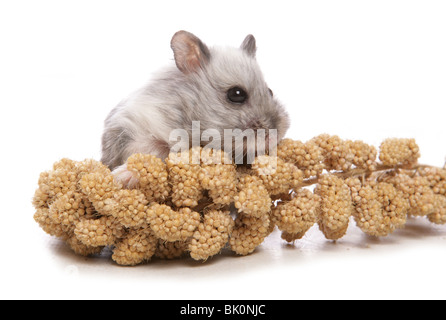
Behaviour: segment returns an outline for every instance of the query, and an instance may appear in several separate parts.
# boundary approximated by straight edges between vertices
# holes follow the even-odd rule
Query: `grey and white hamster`
[[[116,172],[114,176],[128,184],[130,177],[126,170],[125,162],[129,156],[135,153],[153,154],[163,159],[167,157],[174,142],[169,141],[170,132],[176,129],[183,129],[192,135],[192,121],[199,121],[201,132],[208,129],[218,130],[223,138],[223,129],[276,129],[278,141],[284,136],[289,126],[289,116],[284,108],[273,95],[265,81],[256,59],[256,40],[252,35],[248,35],[239,48],[225,47],[207,47],[197,36],[185,31],[179,31],[172,38],[171,45],[174,55],[175,64],[162,70],[146,85],[118,104],[110,113],[106,119],[102,140],[102,162]]]

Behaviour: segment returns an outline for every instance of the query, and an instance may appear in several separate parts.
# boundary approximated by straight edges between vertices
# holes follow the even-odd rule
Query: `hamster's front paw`
[[[128,170],[127,165],[127,163],[124,164],[114,169],[112,172],[116,182],[122,184],[123,188],[130,189],[132,189],[136,187],[139,182],[138,178],[136,173]]]

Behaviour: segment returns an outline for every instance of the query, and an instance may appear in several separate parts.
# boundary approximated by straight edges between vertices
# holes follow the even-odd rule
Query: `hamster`
[[[267,129],[277,129],[277,141],[283,138],[290,125],[289,115],[266,84],[256,59],[256,40],[251,34],[246,37],[239,48],[225,47],[209,47],[193,34],[186,31],[179,31],[171,38],[171,47],[173,51],[175,63],[156,74],[150,82],[119,103],[106,118],[102,138],[102,162],[112,170],[116,179],[129,187],[136,182],[131,173],[127,171],[125,162],[129,156],[135,153],[153,154],[165,160],[175,142],[170,141],[170,133],[177,128],[192,134],[192,122],[199,121],[201,132],[210,129],[217,130],[223,136],[224,129]]]

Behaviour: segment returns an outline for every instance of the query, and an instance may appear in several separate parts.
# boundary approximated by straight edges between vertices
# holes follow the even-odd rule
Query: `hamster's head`
[[[239,48],[225,47],[208,47],[194,35],[185,31],[179,31],[173,37],[171,43],[177,67],[184,74],[189,92],[187,99],[190,106],[187,110],[185,116],[185,122],[200,121],[200,128],[202,132],[208,130],[217,130],[224,137],[224,129],[233,131],[233,137],[249,134],[251,132],[264,134],[255,136],[265,140],[265,149],[275,147],[275,144],[283,138],[290,125],[289,117],[286,111],[266,83],[256,58],[256,40],[251,34],[246,37]],[[236,139],[222,142],[222,146],[229,143],[233,144]],[[245,144],[244,151],[253,147]]]

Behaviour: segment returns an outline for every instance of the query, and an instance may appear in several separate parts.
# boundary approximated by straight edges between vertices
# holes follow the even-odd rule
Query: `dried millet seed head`
[[[428,167],[418,170],[418,174],[428,180],[429,186],[435,194],[438,194],[446,196],[446,169],[433,167]]]
[[[63,231],[68,234],[72,234],[74,230],[77,223],[85,216],[86,212],[86,208],[84,205],[83,196],[79,193],[70,191],[65,194],[59,197],[49,206],[49,210],[48,215],[51,220],[56,224],[60,226]]]
[[[113,252],[112,259],[120,265],[127,265],[131,266],[139,264],[150,259],[154,255],[157,248],[158,239],[152,235],[150,231],[146,229],[130,229],[130,232],[126,236],[116,243]]]
[[[318,218],[319,227],[327,239],[336,240],[344,236],[347,230],[349,222],[349,219],[353,211],[352,200],[350,190],[348,186],[343,179],[337,177],[331,174],[327,174],[322,176],[317,185],[314,192],[321,197],[321,201],[320,214]]]
[[[37,208],[34,215],[34,219],[45,232],[53,236],[61,238],[66,241],[71,235],[66,233],[66,232],[61,224],[56,222],[52,217],[52,213],[50,216],[50,208]]]
[[[85,245],[94,247],[101,246],[109,246],[113,245],[116,241],[124,236],[126,232],[126,230],[123,225],[118,222],[117,220],[110,216],[103,216],[98,218],[84,219],[78,223],[76,225],[74,232],[77,238]]]
[[[352,194],[355,204],[355,208],[353,215],[357,224],[363,232],[373,236],[386,236],[391,233],[397,228],[401,227],[406,222],[406,218],[408,207],[408,203],[396,189],[392,184],[382,182],[378,182],[374,180],[365,180],[360,188],[351,188]]]
[[[200,223],[189,244],[188,249],[192,258],[196,260],[207,260],[208,258],[217,254],[222,250],[228,241],[229,237],[231,234],[234,226],[234,222],[228,212],[212,210],[205,214],[203,222]]]
[[[346,143],[349,150],[349,153],[353,155],[352,162],[355,167],[360,168],[371,170],[375,170],[376,166],[377,149],[375,147],[358,140],[354,141],[347,140]]]
[[[234,198],[234,203],[235,207],[239,212],[243,212],[251,216],[260,217],[268,213],[271,209],[272,201],[268,192],[262,181],[259,177],[255,176],[248,175],[244,175],[240,177],[238,187],[239,192]]]
[[[273,221],[281,231],[286,232],[288,238],[292,235],[293,241],[297,239],[297,235],[304,235],[316,222],[320,207],[320,197],[307,189],[299,189],[294,195],[292,200],[280,203],[272,210],[272,217]]]
[[[153,255],[168,259],[178,257],[188,251],[193,259],[204,260],[218,253],[227,245],[237,254],[246,255],[255,250],[277,225],[282,232],[282,238],[290,242],[301,238],[316,221],[327,239],[338,239],[345,234],[351,213],[361,229],[372,236],[385,236],[404,224],[408,214],[426,216],[433,223],[446,224],[446,169],[432,168],[415,164],[420,154],[413,139],[388,139],[382,143],[380,157],[382,163],[376,163],[377,152],[375,148],[360,141],[341,140],[338,136],[321,135],[305,143],[285,138],[278,146],[278,157],[259,156],[251,167],[235,166],[223,152],[213,150],[206,154],[204,149],[198,147],[178,155],[162,161],[154,156],[137,154],[128,159],[128,167],[140,180],[135,190],[124,189],[114,179],[109,169],[99,162],[90,159],[80,162],[64,159],[54,164],[53,170],[41,174],[33,202],[36,211],[34,218],[45,231],[66,241],[75,252],[85,255],[99,253],[105,246],[114,248],[113,258],[118,264],[133,265],[149,260]],[[226,210],[232,205],[239,211],[234,221]],[[314,193],[301,187],[317,183]]]
[[[105,220],[111,219],[105,216],[98,219],[87,219],[83,220],[76,224],[74,232],[77,238],[85,245],[93,247],[113,245],[115,238],[113,230],[107,223]]]
[[[427,219],[428,218],[430,222],[437,224],[442,225],[446,224],[446,196],[441,195],[439,194],[434,195],[435,199],[433,213],[427,215]]]
[[[189,151],[191,152],[186,152],[175,154],[170,154],[169,158],[166,161],[169,178],[169,184],[172,186],[171,199],[175,206],[180,207],[184,206],[191,207],[197,206],[199,201],[203,198],[203,188],[200,182],[199,176],[201,171],[201,168],[199,160],[200,158],[201,148],[194,148]],[[194,158],[198,157],[198,161]]]
[[[403,226],[406,222],[408,212],[409,208],[409,203],[401,191],[397,190],[394,185],[384,182],[380,182],[376,184],[375,190],[377,190],[378,198],[383,207],[385,217],[390,219],[390,222],[393,228],[399,228]]]
[[[73,192],[77,191],[77,176],[76,172],[66,170],[56,163],[55,166],[57,169],[41,173],[39,179],[38,183],[39,187],[36,192],[34,196],[33,203],[35,206],[46,207],[58,197],[62,196],[68,192]]]
[[[409,165],[417,162],[419,157],[420,157],[419,148],[414,139],[408,139],[390,138],[383,141],[380,146],[380,153],[379,158],[384,165],[392,166],[399,165]]]
[[[148,201],[142,192],[137,189],[130,190],[126,189],[121,189],[115,193],[114,198],[104,201],[105,204],[103,213],[114,217],[125,227],[129,228],[144,227],[147,223],[147,209]]]
[[[259,246],[263,241],[272,231],[269,215],[264,215],[259,218],[247,215],[242,213],[236,218],[234,229],[229,240],[231,250],[240,255],[246,255],[253,252],[257,246]]]
[[[290,163],[288,163],[277,157],[265,155],[256,158],[252,166],[252,168],[257,176],[261,178],[270,195],[288,194],[290,190],[299,186],[303,180],[303,172],[294,165]]]
[[[185,241],[194,234],[194,232],[200,223],[201,218],[199,213],[191,210],[190,208],[181,208],[177,210],[172,209],[171,207],[167,205],[153,203],[147,211],[147,220],[154,235],[160,239],[171,242],[178,241]]]
[[[325,169],[330,170],[346,170],[350,169],[353,163],[354,155],[351,151],[348,143],[335,135],[322,134],[310,140],[313,143],[322,149],[322,156],[324,159]]]
[[[323,162],[324,158],[323,153],[323,149],[318,146],[317,144],[312,141],[308,141],[307,143],[303,143],[300,141],[289,139],[284,139],[278,144],[277,151],[277,156],[286,162],[292,163],[302,170],[305,178],[308,178],[312,176],[316,176],[321,174],[325,166]]]
[[[392,177],[387,178],[386,181],[393,184],[409,202],[409,209],[408,214],[416,216],[424,216],[433,213],[434,209],[435,198],[435,194],[430,187],[429,180],[421,176],[417,176],[413,177],[406,174],[399,174]]]
[[[163,201],[167,199],[171,190],[168,179],[168,173],[166,164],[159,158],[152,155],[135,154],[127,159],[127,169],[135,174],[138,180],[138,187],[150,201]]]
[[[231,164],[226,164],[221,163],[217,164],[212,164],[202,165],[199,175],[199,180],[203,189],[210,191],[208,193],[215,204],[229,204],[233,202],[237,191],[237,174],[236,167]]]
[[[87,197],[94,205],[98,209],[104,206],[104,201],[107,199],[113,199],[116,193],[120,190],[120,186],[116,183],[112,175],[107,175],[105,176],[99,172],[91,172],[93,173],[83,175],[82,179],[80,181],[80,187],[82,191]]]

